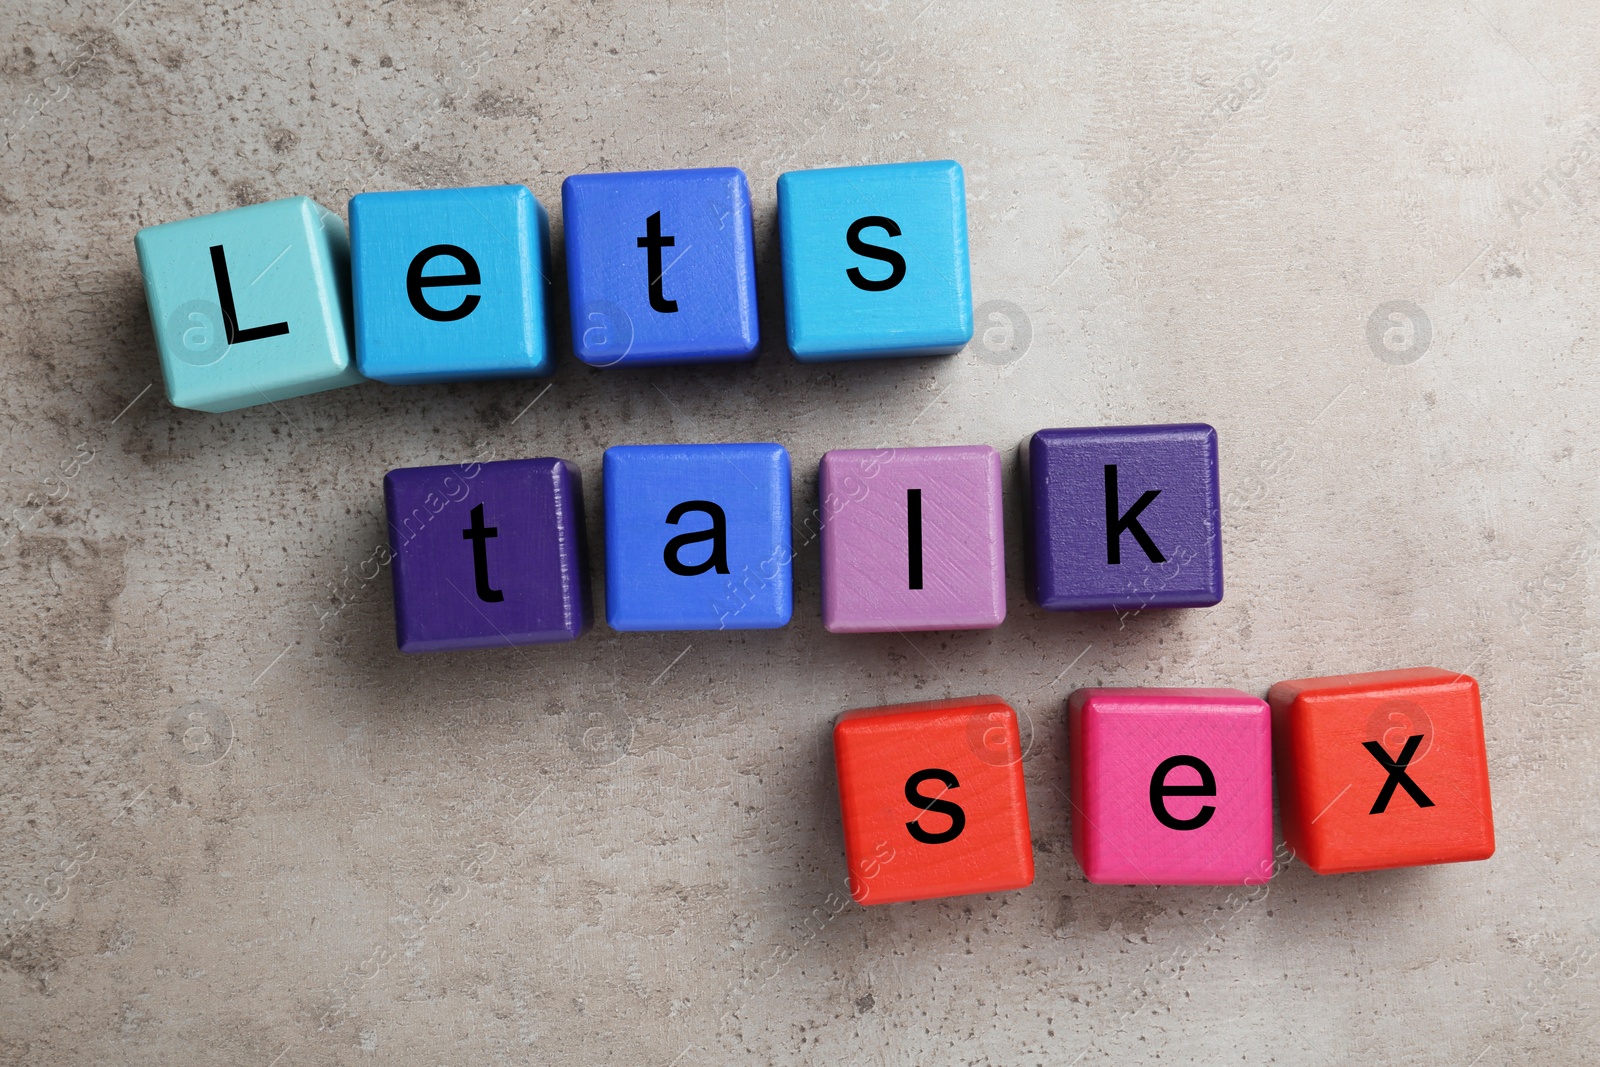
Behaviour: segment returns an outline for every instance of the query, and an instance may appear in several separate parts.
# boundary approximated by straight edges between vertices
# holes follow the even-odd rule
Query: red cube
[[[1474,678],[1431,667],[1279,682],[1269,690],[1282,829],[1287,843],[1315,872],[1328,874],[1486,859],[1494,852],[1494,833],[1479,691]]]
[[[996,696],[980,696],[848,711],[836,720],[834,742],[850,889],[857,903],[874,904],[1011,890],[1030,885],[1034,874],[1019,732],[1015,711]]]

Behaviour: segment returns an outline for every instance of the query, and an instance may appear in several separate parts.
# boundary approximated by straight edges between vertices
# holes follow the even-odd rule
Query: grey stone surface
[[[891,0],[846,5],[451,2],[212,4],[9,1],[0,12],[2,374],[0,725],[0,1062],[21,1064],[974,1063],[1592,1064],[1600,1061],[1600,820],[1595,813],[1596,344],[1599,9],[1580,0],[1406,4],[1313,0],[1156,6]],[[837,638],[820,629],[815,546],[801,555],[795,623],[780,632],[592,636],[558,649],[404,658],[394,650],[388,577],[374,566],[386,469],[482,456],[565,455],[596,480],[603,448],[625,442],[778,439],[792,449],[803,507],[827,448],[985,442],[1006,450],[1044,425],[1209,420],[1221,431],[1228,599],[1216,609],[1129,617],[1048,616],[1023,602],[1015,501],[1010,499],[1011,618],[997,632]],[[560,178],[578,170],[730,164],[749,171],[757,199],[767,351],[752,367],[601,373],[564,359],[552,383],[357,388],[221,416],[174,411],[162,396],[132,250],[137,227],[301,192],[338,211],[354,190],[523,181],[556,210]],[[1487,863],[1324,879],[1292,863],[1261,900],[1212,889],[1090,887],[1069,853],[1063,751],[1064,697],[1079,684],[1234,685],[1257,692],[1283,677],[1426,664],[1473,672],[1482,682],[1500,851]],[[980,340],[948,360],[802,368],[781,352],[773,233],[774,175],[787,167],[948,157],[967,167]],[[1013,700],[1025,718],[1038,881],[1015,894],[866,909],[847,904],[827,725],[850,706],[992,690]]]

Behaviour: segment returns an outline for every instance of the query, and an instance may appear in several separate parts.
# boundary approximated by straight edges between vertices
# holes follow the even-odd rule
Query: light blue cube
[[[542,376],[554,369],[547,342],[549,227],[547,211],[524,185],[357,194],[349,203],[357,365],[366,377],[393,384]]]
[[[801,362],[951,354],[972,339],[973,320],[963,171],[954,160],[791,171],[778,177],[777,191],[787,339],[791,351]]]
[[[136,234],[136,248],[169,400],[178,407],[211,412],[228,411],[361,382],[351,351],[347,232],[341,219],[306,197],[294,197],[146,228]]]
[[[792,615],[791,466],[787,450],[771,443],[616,446],[604,452],[603,469],[607,623],[617,631],[656,631],[777,628],[788,624]]]

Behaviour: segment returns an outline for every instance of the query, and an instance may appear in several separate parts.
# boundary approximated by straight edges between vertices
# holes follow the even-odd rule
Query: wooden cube
[[[548,375],[554,368],[546,337],[549,231],[547,211],[524,185],[362,193],[349,200],[351,268],[357,362],[363,375],[386,383],[400,384]]]
[[[1016,712],[996,696],[979,696],[855,710],[840,715],[834,729],[834,743],[850,888],[857,903],[874,904],[1003,891],[1030,885],[1034,871]]]
[[[756,355],[759,333],[751,204],[746,175],[734,167],[582,175],[568,176],[562,187],[564,236],[574,352],[587,364],[604,367],[749,360]]]
[[[557,457],[397,469],[388,473],[384,482],[392,561],[397,643],[401,652],[426,652],[574,641],[589,627],[591,616],[580,474],[574,465]]]
[[[1269,880],[1273,872],[1270,712],[1265,702],[1239,690],[1214,688],[1090,688],[1075,691],[1068,700],[1073,852],[1089,881],[1093,883],[1199,885],[1257,884]]]
[[[797,360],[818,361],[949,354],[960,350],[972,337],[973,321],[963,169],[956,161],[942,160],[817,169],[784,173],[776,182],[787,340]]]
[[[775,443],[612,446],[603,460],[607,624],[617,631],[652,631],[779,628],[788,624],[792,614],[791,464],[787,450]]]
[[[343,221],[306,197],[292,197],[145,228],[136,235],[136,249],[169,400],[177,407],[221,413],[362,382],[350,344],[349,245]]]
[[[826,452],[820,464],[822,603],[823,625],[833,634],[993,628],[1004,622],[1006,611],[1001,465],[998,453],[987,444],[871,450],[842,450]]]
[[[1043,608],[1059,611],[1166,609],[1216,605],[1224,597],[1217,433],[1209,424],[1166,425],[1048,429],[1033,434],[1021,447],[1028,508],[1026,528],[1030,592]]]
[[[1283,834],[1290,847],[1317,873],[1328,874],[1486,859],[1494,852],[1494,833],[1479,692],[1476,680],[1464,674],[1428,667],[1279,682],[1269,690]]]

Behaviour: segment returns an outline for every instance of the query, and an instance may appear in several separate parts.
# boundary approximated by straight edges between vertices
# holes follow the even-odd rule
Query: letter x
[[[1388,772],[1388,776],[1371,809],[1370,814],[1384,813],[1397,785],[1402,786],[1419,808],[1432,807],[1434,803],[1409,776],[1406,769],[1425,735],[1412,735],[1406,741],[1397,759],[1391,761],[1386,751],[1377,741],[1364,742],[1364,746],[1369,752]]]

